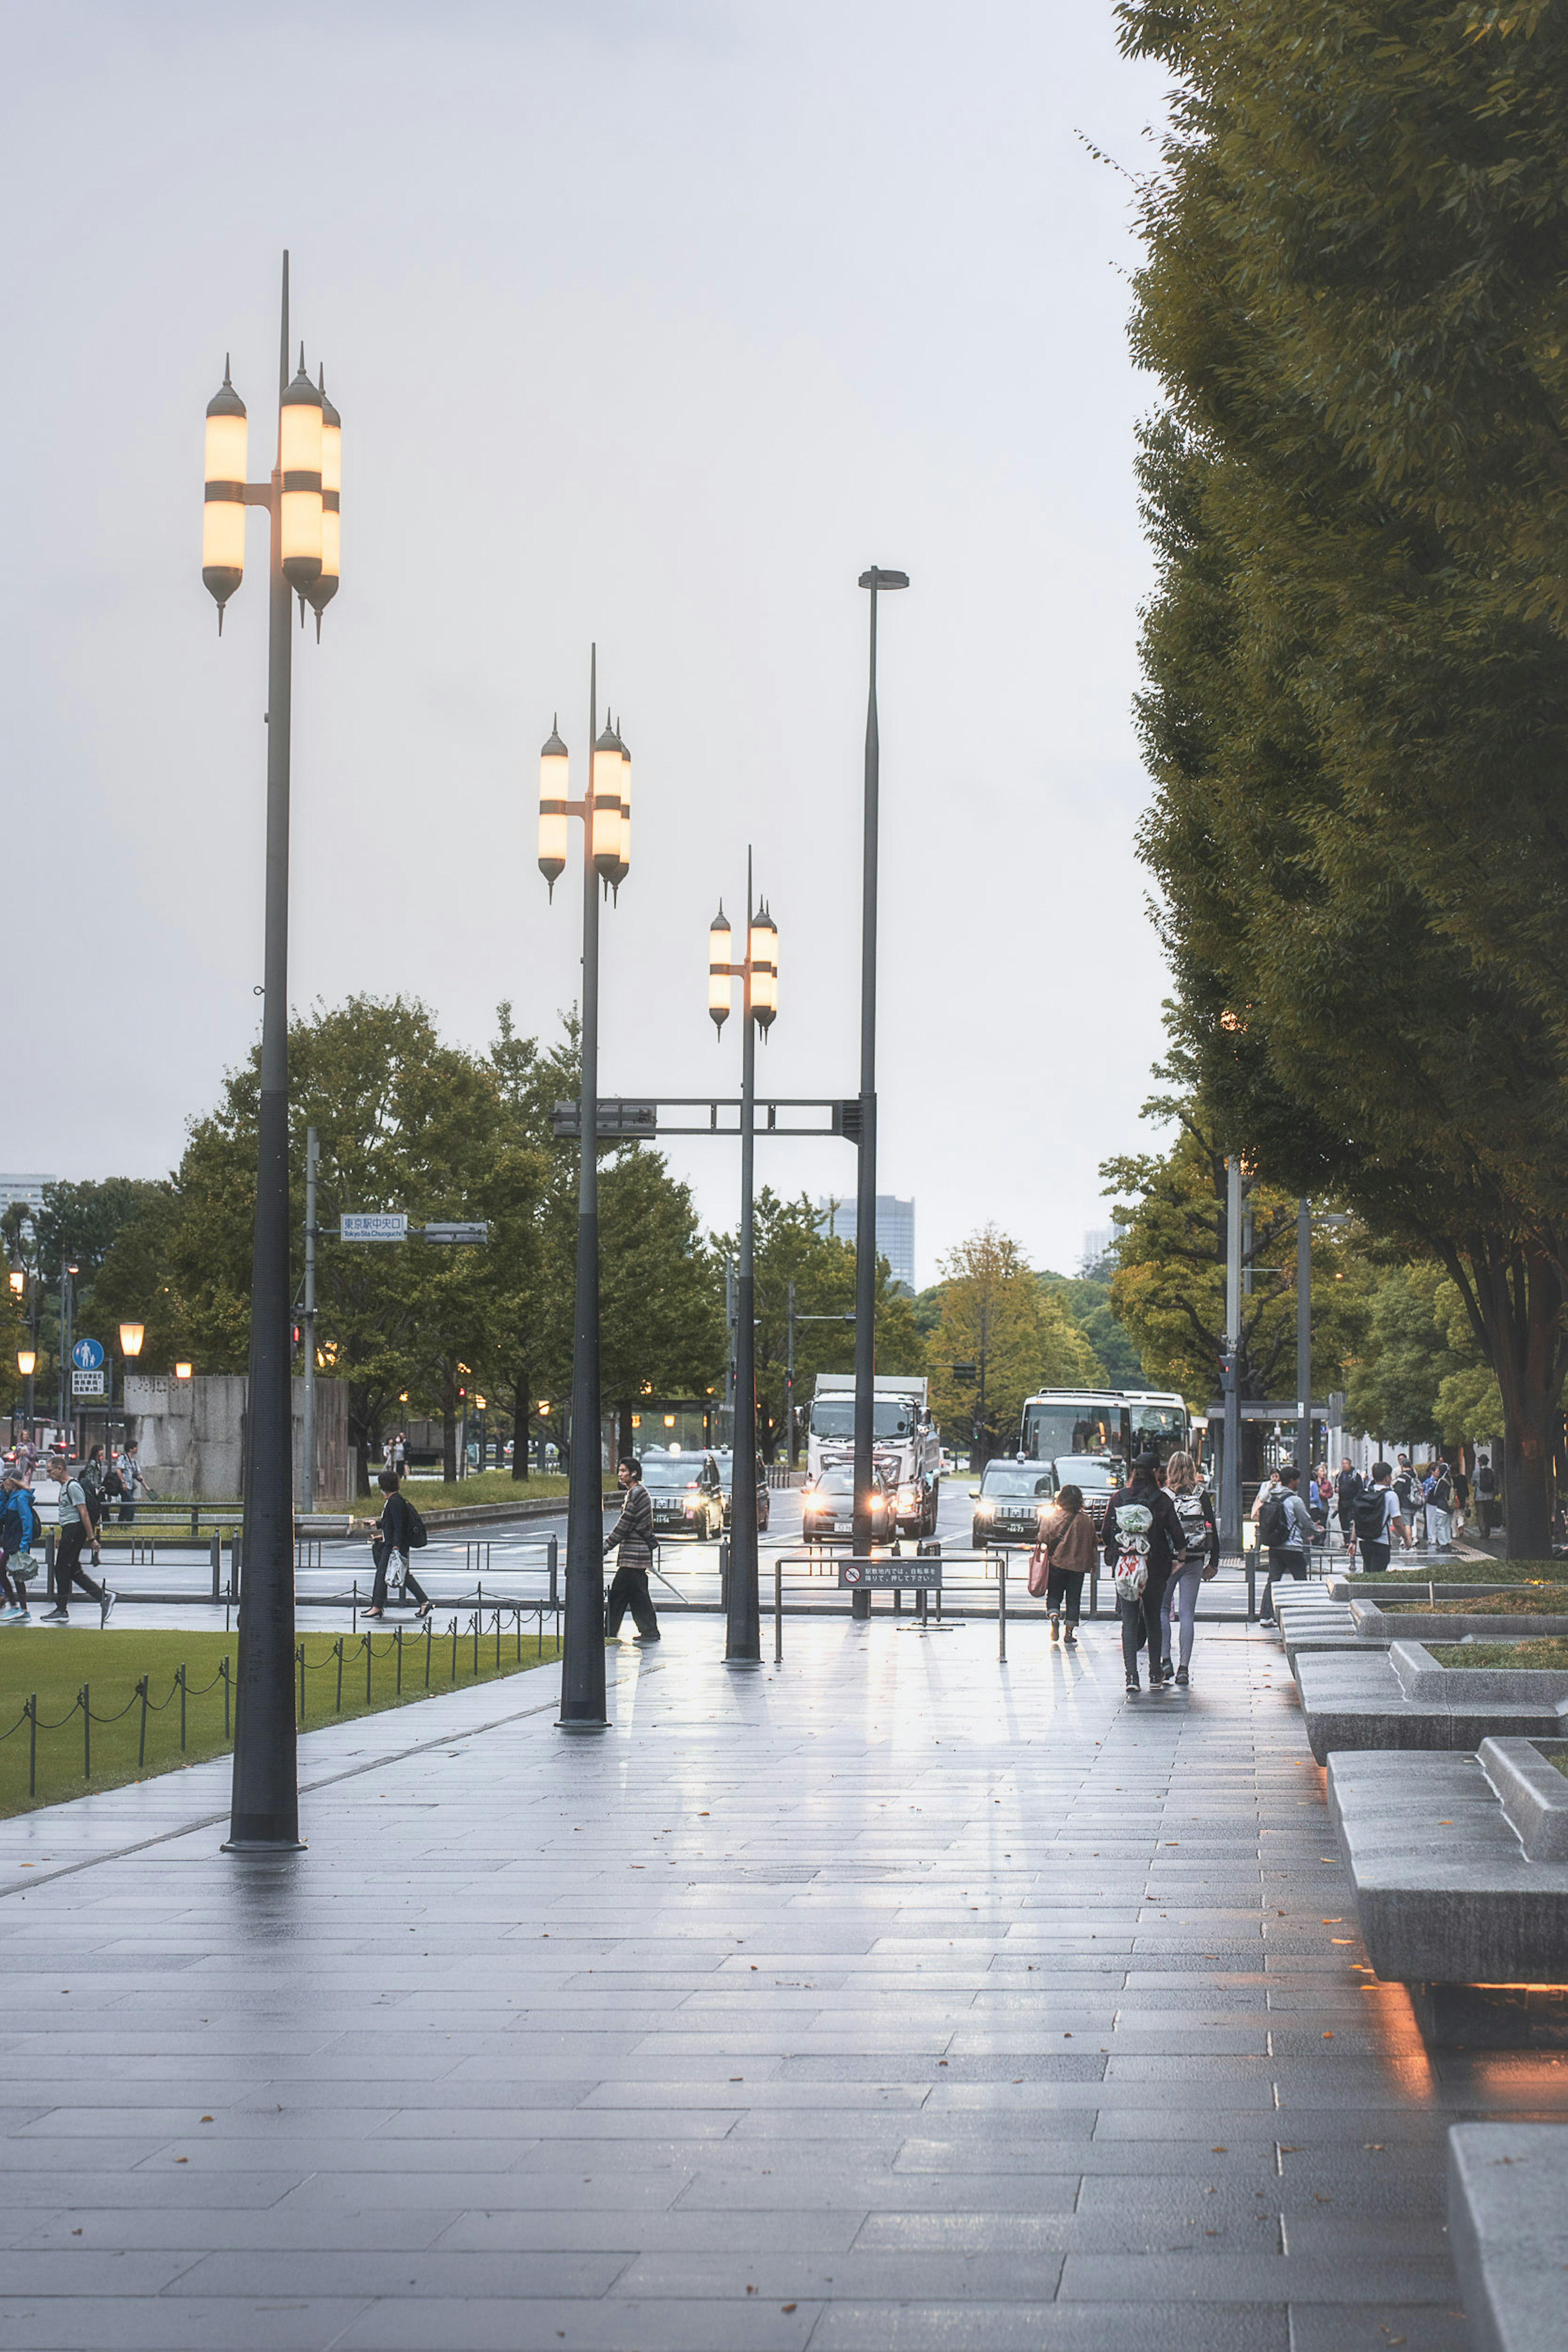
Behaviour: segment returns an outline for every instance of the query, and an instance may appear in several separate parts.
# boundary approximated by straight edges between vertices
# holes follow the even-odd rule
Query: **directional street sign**
[[[74,1368],[71,1374],[71,1392],[74,1397],[103,1396],[106,1392],[106,1374],[102,1369],[83,1370]]]
[[[72,1364],[80,1371],[93,1371],[101,1368],[105,1360],[105,1351],[102,1344],[94,1339],[84,1337],[76,1341],[72,1349]]]
[[[425,1223],[422,1230],[423,1239],[428,1243],[456,1245],[486,1245],[488,1236],[487,1222],[439,1222]]]
[[[407,1239],[408,1221],[406,1213],[388,1213],[341,1214],[339,1237],[345,1242],[397,1242]]]

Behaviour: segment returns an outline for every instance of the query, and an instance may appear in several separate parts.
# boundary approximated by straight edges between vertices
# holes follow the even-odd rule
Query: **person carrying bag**
[[[1064,1485],[1040,1526],[1039,1541],[1030,1560],[1029,1588],[1032,1596],[1047,1595],[1051,1612],[1051,1637],[1053,1642],[1061,1635],[1068,1645],[1076,1645],[1084,1577],[1092,1564],[1097,1545],[1092,1519],[1084,1510],[1082,1490],[1072,1484]]]

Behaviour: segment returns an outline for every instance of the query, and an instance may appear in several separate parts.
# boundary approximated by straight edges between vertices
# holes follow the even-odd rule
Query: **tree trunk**
[[[514,1392],[514,1449],[512,1474],[513,1481],[527,1482],[528,1475],[529,1398],[527,1369],[517,1372]]]
[[[351,1488],[358,1496],[370,1493],[369,1464],[371,1451],[371,1430],[372,1416],[371,1401],[362,1393],[356,1403],[356,1388],[350,1383],[349,1395],[348,1436]]]
[[[1551,1552],[1552,1506],[1552,1454],[1559,1402],[1568,1364],[1568,1337],[1562,1329],[1564,1287],[1563,1270],[1537,1242],[1503,1243],[1475,1235],[1463,1254],[1445,1249],[1444,1255],[1500,1384],[1504,1411],[1503,1490],[1508,1559],[1548,1559]]]
[[[632,1428],[632,1406],[630,1398],[619,1402],[615,1408],[617,1460],[637,1454],[638,1448],[634,1441],[636,1434]]]
[[[455,1483],[456,1478],[456,1411],[455,1377],[452,1363],[446,1362],[443,1364],[442,1383],[443,1453],[443,1476],[446,1483]]]

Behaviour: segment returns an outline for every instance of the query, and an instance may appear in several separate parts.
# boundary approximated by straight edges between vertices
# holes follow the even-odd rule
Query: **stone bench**
[[[1339,1648],[1322,1654],[1302,1654],[1293,1669],[1312,1754],[1321,1764],[1337,1751],[1354,1749],[1476,1749],[1490,1735],[1554,1738],[1568,1728],[1568,1669],[1469,1668],[1442,1666],[1418,1641],[1395,1640],[1386,1652],[1363,1655]]]
[[[1568,1741],[1506,1737],[1484,1738],[1476,1754],[1337,1751],[1328,1760],[1327,1790],[1331,1819],[1353,1880],[1357,1919],[1376,1977],[1409,1986],[1421,2028],[1435,2043],[1478,2047],[1561,2046],[1568,2034],[1568,1780],[1550,1759],[1568,1752]]]
[[[1448,2210],[1450,2246],[1464,2299],[1473,2352],[1558,2352],[1568,2334],[1564,2269],[1568,2252],[1568,2126],[1533,2124],[1461,2124],[1448,2132]]]

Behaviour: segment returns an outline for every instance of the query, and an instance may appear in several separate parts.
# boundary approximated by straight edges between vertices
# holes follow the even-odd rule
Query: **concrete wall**
[[[125,1385],[126,1410],[138,1440],[142,1469],[153,1495],[217,1501],[240,1496],[248,1383],[245,1376],[202,1376],[188,1380],[129,1376]],[[343,1501],[349,1494],[347,1383],[318,1379],[315,1393],[316,1494],[319,1501]],[[300,1496],[304,1490],[303,1381],[292,1381],[295,1488]]]

